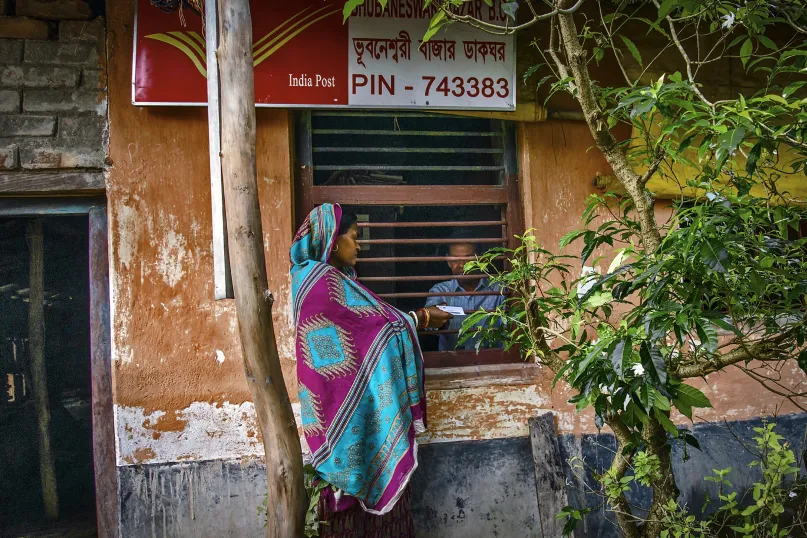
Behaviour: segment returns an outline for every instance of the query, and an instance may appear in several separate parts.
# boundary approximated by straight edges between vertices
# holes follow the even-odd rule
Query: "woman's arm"
[[[417,329],[431,328],[436,329],[443,327],[448,321],[454,317],[452,314],[445,312],[434,306],[426,308],[422,308],[409,314],[415,317]]]

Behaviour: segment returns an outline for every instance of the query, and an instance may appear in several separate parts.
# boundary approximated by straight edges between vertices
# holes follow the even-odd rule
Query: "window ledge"
[[[446,390],[477,387],[531,385],[537,382],[542,370],[540,365],[533,363],[513,363],[509,364],[469,366],[463,367],[433,368],[425,368],[426,390]]]

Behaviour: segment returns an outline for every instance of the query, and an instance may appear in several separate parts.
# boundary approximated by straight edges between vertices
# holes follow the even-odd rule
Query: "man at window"
[[[504,298],[500,293],[500,285],[490,283],[489,279],[482,274],[464,275],[464,266],[467,260],[449,260],[447,264],[455,278],[437,284],[430,289],[430,293],[475,292],[496,292],[496,295],[475,295],[461,296],[457,295],[437,296],[432,296],[427,299],[425,307],[443,305],[462,308],[468,314],[480,309],[493,310],[504,302]],[[477,339],[472,337],[465,341],[462,345],[458,346],[458,333],[439,334],[438,350],[443,351],[464,350],[475,350],[477,345]],[[448,252],[449,257],[473,257],[479,253],[477,245],[471,242],[449,243]],[[459,330],[465,318],[461,316],[454,316],[443,329],[452,330]],[[465,239],[464,234],[456,234],[451,237]],[[457,277],[473,277],[471,278],[456,278]]]

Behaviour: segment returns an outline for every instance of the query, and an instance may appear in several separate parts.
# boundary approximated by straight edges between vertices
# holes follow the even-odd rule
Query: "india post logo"
[[[341,8],[336,7],[332,2],[316,9],[312,4],[298,12],[276,26],[253,44],[253,67],[258,66],[296,37],[313,25],[322,20],[341,13]],[[145,38],[161,42],[176,48],[188,57],[202,77],[206,78],[207,53],[205,40],[197,31],[171,31],[146,35]]]

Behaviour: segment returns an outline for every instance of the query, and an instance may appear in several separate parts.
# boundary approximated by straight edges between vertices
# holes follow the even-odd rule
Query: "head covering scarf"
[[[337,269],[327,263],[337,238],[342,211],[338,205],[324,204],[312,211],[298,231],[291,249],[291,263],[293,312],[296,331],[296,349],[299,396],[303,431],[311,452],[311,463],[320,477],[359,502],[366,511],[376,514],[389,513],[403,492],[417,466],[416,433],[425,430],[426,410],[422,356],[412,318],[381,300],[355,280],[353,268]],[[335,510],[346,509],[338,496]]]

